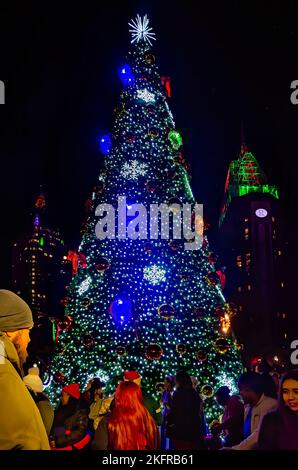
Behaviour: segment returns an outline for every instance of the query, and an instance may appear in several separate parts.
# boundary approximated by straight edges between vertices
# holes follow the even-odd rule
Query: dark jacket
[[[55,445],[59,448],[68,446],[78,442],[86,436],[88,424],[88,418],[87,413],[85,409],[78,409],[74,414],[67,418],[64,422],[63,429],[60,428],[59,435],[54,435],[55,441]],[[57,428],[54,427],[53,431],[57,433]]]
[[[203,448],[204,434],[204,427],[202,419],[202,402],[198,393],[192,388],[180,388],[174,392],[171,409],[168,418],[168,427],[167,429],[169,437],[180,440],[194,442],[198,448]]]
[[[261,426],[259,434],[258,447],[261,450],[298,450],[298,417],[294,416],[294,414],[291,416],[293,425],[286,429],[284,422],[280,413],[278,410],[276,410],[264,416]],[[289,413],[293,413],[290,410]]]

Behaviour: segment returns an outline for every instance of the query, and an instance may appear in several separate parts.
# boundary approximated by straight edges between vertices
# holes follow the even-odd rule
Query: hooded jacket
[[[13,344],[6,335],[0,332],[0,432],[0,450],[48,450],[50,449],[46,431],[38,409],[25,385],[22,380],[20,370],[20,364],[17,352]]]

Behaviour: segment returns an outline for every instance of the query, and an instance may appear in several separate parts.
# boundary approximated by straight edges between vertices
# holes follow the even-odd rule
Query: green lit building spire
[[[277,186],[268,184],[267,178],[253,154],[249,151],[244,138],[243,128],[242,127],[241,146],[240,153],[238,159],[231,162],[228,171],[225,185],[224,196],[224,201],[221,209],[221,213],[219,223],[221,225],[226,215],[226,213],[233,199],[251,193],[264,193],[270,194],[278,200],[279,195]]]

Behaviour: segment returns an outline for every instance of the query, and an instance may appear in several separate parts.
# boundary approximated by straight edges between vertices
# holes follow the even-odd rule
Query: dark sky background
[[[87,6],[88,2],[56,7],[51,4],[9,1],[0,6],[0,78],[6,85],[6,104],[0,107],[0,148],[1,168],[0,201],[1,218],[0,237],[0,286],[10,288],[11,246],[20,236],[31,219],[29,215],[39,190],[40,183],[44,185],[51,224],[60,228],[65,240],[71,243],[78,242],[85,202],[95,184],[102,157],[97,146],[97,137],[110,129],[113,121],[112,110],[117,104],[121,87],[116,71],[124,63],[130,40],[127,22],[137,14],[148,13],[157,38],[154,47],[161,75],[171,75],[173,97],[169,102],[178,128],[182,132],[186,157],[192,165],[192,186],[198,202],[202,202],[215,234],[228,164],[239,155],[241,121],[243,119],[247,143],[268,176],[270,184],[279,184],[286,237],[292,247],[294,268],[297,257],[297,192],[294,165],[298,155],[297,135],[298,107],[290,103],[290,83],[298,78],[297,56],[298,52],[298,10],[294,2],[267,3],[243,1],[217,2],[172,1],[140,1],[108,2],[102,6]]]

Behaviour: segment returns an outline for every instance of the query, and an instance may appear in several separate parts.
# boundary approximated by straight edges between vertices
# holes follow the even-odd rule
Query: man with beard
[[[33,326],[33,320],[30,308],[19,296],[10,291],[2,289],[0,293],[0,450],[49,450],[49,444],[45,428],[38,409],[22,380],[23,374],[23,366],[27,357],[27,347],[30,341],[29,331]]]

